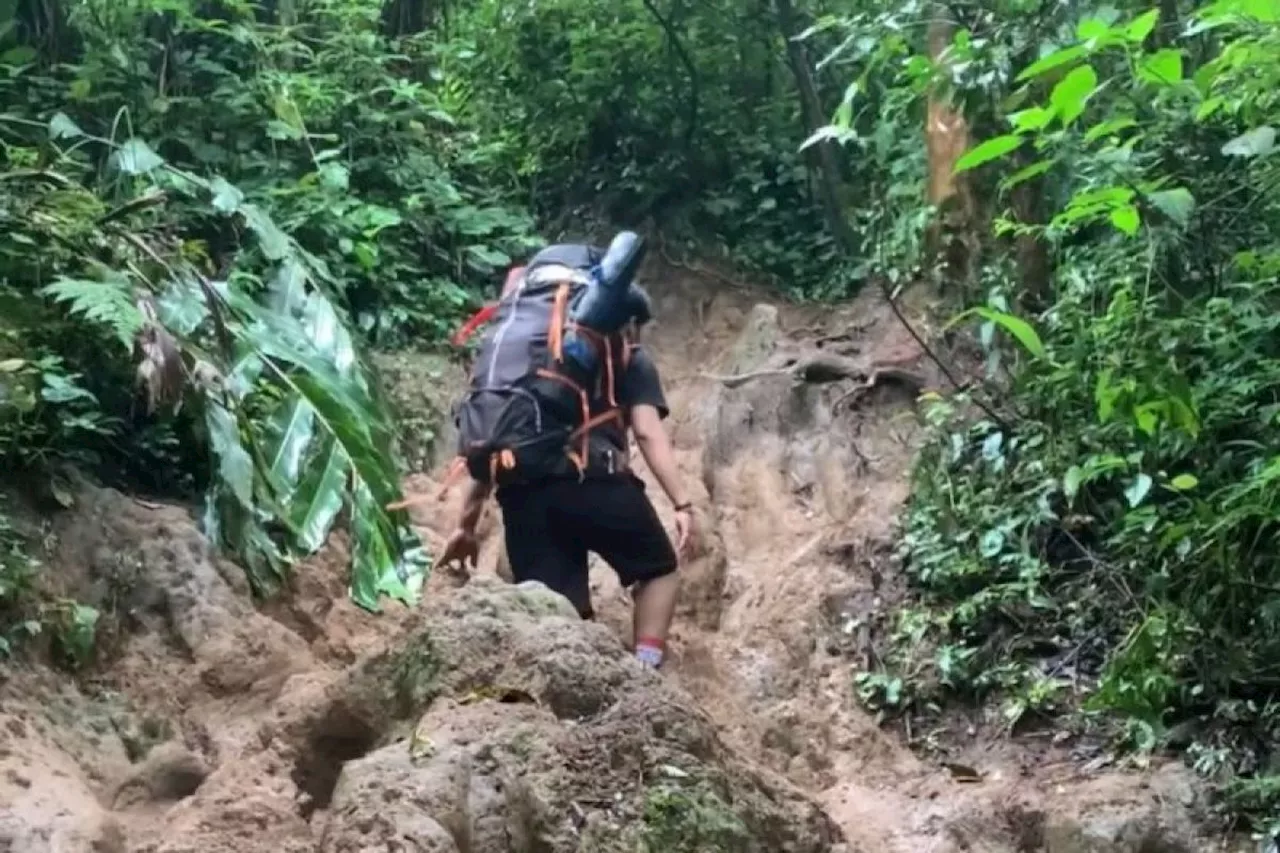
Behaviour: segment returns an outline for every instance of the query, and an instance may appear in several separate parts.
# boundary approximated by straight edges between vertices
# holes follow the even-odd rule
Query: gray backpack
[[[475,480],[499,486],[561,476],[584,476],[612,465],[600,456],[606,452],[590,440],[591,430],[610,422],[623,423],[617,400],[617,381],[628,366],[632,349],[620,332],[603,336],[577,326],[573,331],[591,336],[599,357],[590,373],[565,355],[564,346],[571,307],[591,283],[588,271],[602,253],[588,246],[553,246],[533,258],[515,288],[500,301],[479,346],[468,390],[456,410],[459,461]]]

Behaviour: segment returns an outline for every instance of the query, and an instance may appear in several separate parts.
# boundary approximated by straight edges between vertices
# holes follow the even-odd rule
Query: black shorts
[[[643,482],[631,474],[579,481],[575,479],[552,480],[500,489],[497,498],[503,514],[507,552],[515,582],[538,581],[567,598],[585,619],[593,616],[588,583],[588,552],[595,552],[613,568],[625,588],[675,572],[679,562],[671,542],[647,496]]]

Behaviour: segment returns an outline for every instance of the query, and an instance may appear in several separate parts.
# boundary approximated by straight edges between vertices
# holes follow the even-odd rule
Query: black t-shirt
[[[657,367],[643,347],[636,347],[632,352],[628,367],[617,383],[617,402],[625,411],[637,405],[649,405],[657,408],[660,418],[664,419],[670,414]],[[607,442],[612,448],[625,454],[628,450],[627,436],[624,429],[614,424],[607,424],[591,432]],[[598,407],[603,408],[604,401],[600,401]]]

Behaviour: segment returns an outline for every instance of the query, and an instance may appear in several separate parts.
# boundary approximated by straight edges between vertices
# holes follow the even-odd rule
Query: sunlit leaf
[[[1105,37],[1111,32],[1111,27],[1107,22],[1099,18],[1093,17],[1081,20],[1077,27],[1077,39],[1081,41],[1088,41]]]
[[[245,507],[253,506],[254,462],[244,446],[240,436],[238,420],[223,406],[211,402],[206,409],[206,423],[211,447],[218,462],[220,481],[228,487],[241,505]]]
[[[1252,158],[1270,154],[1276,147],[1277,130],[1269,125],[1262,125],[1236,137],[1222,146],[1222,153],[1229,156]]]
[[[1159,19],[1159,9],[1155,8],[1148,11],[1131,22],[1126,29],[1126,37],[1130,40],[1136,42],[1143,42],[1154,29]]]
[[[1028,352],[1037,357],[1044,357],[1046,353],[1042,340],[1031,325],[1017,316],[985,307],[979,306],[968,310],[956,316],[946,325],[949,328],[971,317],[976,316],[998,325],[1015,338]]]
[[[1051,160],[1043,160],[1027,166],[1019,170],[1012,175],[1002,180],[1001,189],[1006,191],[1020,184],[1046,173],[1055,163]]]
[[[1141,224],[1141,218],[1137,207],[1133,205],[1123,205],[1112,210],[1109,215],[1111,223],[1120,231],[1131,236],[1136,234]]]
[[[237,212],[244,200],[244,195],[240,190],[221,177],[215,177],[211,182],[210,186],[213,193],[212,204],[215,209],[221,213],[229,215]]]
[[[79,138],[84,136],[84,131],[70,118],[64,112],[58,112],[50,119],[49,126],[50,137],[55,140]]]
[[[1131,117],[1123,116],[1104,121],[1090,128],[1085,135],[1086,142],[1093,142],[1101,138],[1113,135],[1123,130],[1137,126],[1137,122]]]
[[[1132,508],[1136,507],[1143,502],[1151,490],[1153,483],[1152,478],[1148,475],[1140,472],[1125,490],[1125,496],[1129,506]]]
[[[1096,91],[1098,83],[1097,74],[1090,65],[1084,65],[1074,69],[1063,78],[1053,89],[1050,98],[1063,125],[1068,125],[1081,115],[1090,96]]]
[[[302,464],[314,433],[314,411],[300,399],[292,399],[283,403],[268,424],[265,430],[273,442],[268,451],[267,464],[273,482],[284,489],[286,498],[292,493],[301,474]]]
[[[1046,55],[1030,65],[1017,75],[1016,81],[1021,82],[1075,62],[1089,54],[1088,48],[1081,45],[1074,45]]]
[[[1009,118],[1017,130],[1025,132],[1042,130],[1052,121],[1055,115],[1054,110],[1038,107],[1034,107],[1016,113]]]
[[[127,141],[111,155],[111,161],[121,173],[132,176],[146,174],[151,172],[163,166],[165,162],[147,143],[139,139],[135,138]]]
[[[1004,156],[1018,148],[1025,139],[1017,134],[1010,134],[987,140],[972,149],[958,159],[955,168],[956,173],[963,172]]]
[[[1160,85],[1169,85],[1179,82],[1183,79],[1183,59],[1182,54],[1179,50],[1168,48],[1160,50],[1153,54],[1142,59],[1138,68],[1138,76],[1145,81]]]
[[[1173,189],[1154,192],[1147,196],[1153,205],[1177,224],[1184,225],[1188,223],[1195,208],[1195,199],[1187,189],[1179,187]]]
[[[294,494],[291,504],[291,521],[299,548],[305,553],[312,553],[320,549],[325,543],[334,521],[344,505],[346,481],[350,468],[348,460],[332,435],[326,437],[320,449],[309,465],[305,476]]]
[[[1198,485],[1199,481],[1197,477],[1189,473],[1186,473],[1175,476],[1170,482],[1170,486],[1177,491],[1188,491],[1193,489]]]
[[[263,253],[269,260],[281,260],[290,253],[289,237],[278,227],[272,218],[254,204],[242,204],[239,209],[245,220],[246,225],[257,237]]]

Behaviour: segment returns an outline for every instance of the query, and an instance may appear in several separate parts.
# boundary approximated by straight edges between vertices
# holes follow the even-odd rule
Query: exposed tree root
[[[862,380],[862,385],[845,395],[836,403],[846,402],[883,381],[893,381],[906,386],[917,393],[925,388],[927,383],[924,377],[912,371],[896,366],[868,364],[830,352],[814,352],[792,360],[781,367],[734,375],[701,374],[705,378],[719,382],[729,389],[740,387],[756,379],[775,376],[790,376],[797,381],[818,384],[847,380]]]

